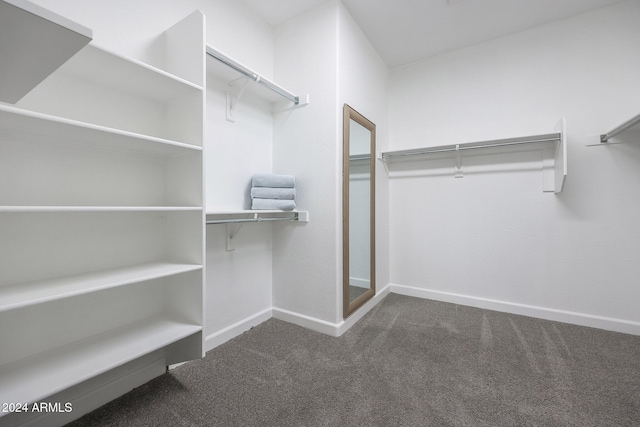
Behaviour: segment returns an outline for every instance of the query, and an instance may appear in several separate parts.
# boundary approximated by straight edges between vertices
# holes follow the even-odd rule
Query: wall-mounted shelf
[[[309,222],[309,211],[292,211],[270,210],[239,210],[237,211],[225,211],[207,212],[206,217],[206,224],[225,224],[226,228],[226,250],[229,252],[235,250],[234,237],[243,225],[247,223],[280,222],[286,221],[305,222]],[[232,225],[236,225],[235,229]]]
[[[451,159],[453,164],[453,174],[457,177],[463,177],[463,169],[462,160],[463,156],[484,155],[482,156],[533,151],[540,151],[542,154],[543,192],[561,192],[567,175],[567,155],[565,122],[563,118],[555,127],[556,132],[529,136],[467,143],[427,147],[415,149],[381,152],[378,158],[384,162],[390,177],[394,177],[392,171],[394,163],[430,159]],[[429,166],[424,162],[420,162],[419,167],[424,168]]]
[[[229,211],[207,212],[206,217],[206,224],[213,224],[242,223],[259,222],[288,221],[309,222],[309,211],[292,211],[270,210],[239,210],[237,211]]]
[[[207,72],[212,74],[225,81],[228,82],[227,97],[227,120],[232,122],[235,121],[234,114],[236,106],[245,92],[250,91],[254,94],[273,103],[285,100],[289,102],[289,107],[296,107],[305,105],[309,103],[309,98],[308,94],[303,95],[295,94],[247,67],[218,50],[208,45],[206,46],[207,61]]]
[[[92,40],[92,30],[25,0],[0,0],[0,71],[0,101],[11,103],[17,102],[87,44]]]

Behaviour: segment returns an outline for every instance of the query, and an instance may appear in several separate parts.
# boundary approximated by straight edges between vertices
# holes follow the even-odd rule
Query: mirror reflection
[[[343,238],[344,270],[344,317],[346,317],[375,294],[374,241],[374,179],[375,125],[345,103],[344,112],[344,195],[344,234]]]

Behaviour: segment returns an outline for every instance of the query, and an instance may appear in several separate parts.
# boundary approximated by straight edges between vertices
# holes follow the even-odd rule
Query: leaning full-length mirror
[[[343,137],[344,150],[343,177],[343,312],[345,318],[375,295],[375,180],[375,125],[348,105],[344,104]]]

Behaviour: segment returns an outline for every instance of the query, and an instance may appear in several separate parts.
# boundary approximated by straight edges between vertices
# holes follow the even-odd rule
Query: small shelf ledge
[[[0,135],[11,137],[12,142],[29,142],[36,138],[44,140],[54,140],[69,143],[84,144],[88,146],[96,146],[105,148],[131,151],[170,157],[181,155],[187,152],[202,151],[202,147],[170,140],[78,121],[27,110],[6,105],[0,105]]]
[[[0,366],[0,401],[30,403],[38,401],[105,372],[202,331],[202,326],[181,323],[164,316],[155,316],[150,318],[128,324],[113,330],[80,340],[74,343],[40,353]]]
[[[428,147],[414,149],[380,152],[379,159],[384,162],[390,177],[399,176],[392,173],[393,164],[406,164],[410,161],[433,159],[442,160],[451,159],[453,175],[458,178],[463,177],[463,156],[481,155],[485,156],[512,153],[538,151],[542,152],[543,191],[558,193],[562,191],[567,173],[567,159],[566,126],[563,118],[554,128],[555,132],[521,137]],[[428,168],[425,162],[419,162],[419,168]]]
[[[307,105],[309,101],[309,94],[297,95],[247,67],[211,46],[206,45],[207,61],[207,72],[223,80],[228,82],[227,97],[227,121],[235,122],[235,107],[247,90],[260,97],[270,102],[278,109],[285,109]]]
[[[236,211],[212,211],[206,213],[206,224],[213,224],[240,223],[257,222],[290,221],[305,222],[309,222],[309,211],[303,211],[261,210],[238,210]]]
[[[235,250],[234,238],[241,227],[246,223],[277,222],[284,222],[288,221],[301,222],[309,222],[309,211],[257,210],[238,210],[236,211],[212,211],[206,213],[206,225],[224,224],[226,227],[226,250],[229,252]]]
[[[152,263],[131,267],[115,269],[91,273],[10,285],[0,286],[0,312],[2,312],[89,293],[118,287],[193,271],[202,270],[202,265],[168,263]]]

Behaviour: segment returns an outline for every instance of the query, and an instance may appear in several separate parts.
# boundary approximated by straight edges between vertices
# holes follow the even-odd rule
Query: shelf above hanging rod
[[[566,122],[562,118],[553,128],[554,132],[527,136],[467,143],[427,147],[415,149],[381,152],[377,158],[383,161],[389,177],[415,176],[429,169],[436,169],[447,170],[450,166],[454,177],[461,179],[464,175],[463,167],[462,153],[466,151],[482,151],[482,156],[468,156],[475,159],[470,169],[478,171],[478,164],[488,165],[511,162],[513,153],[540,152],[543,192],[561,193],[567,174],[567,163]],[[494,158],[494,155],[510,154],[509,157]],[[411,159],[412,155],[418,157],[417,161]]]
[[[612,130],[604,134],[600,135],[600,143],[607,143],[611,139],[627,131],[640,124],[640,115],[638,115],[618,126]]]
[[[383,161],[394,158],[421,155],[425,155],[478,149],[504,147],[513,146],[523,146],[526,144],[539,144],[560,142],[562,138],[562,133],[552,133],[533,136],[493,140],[478,142],[440,146],[428,147],[416,149],[382,152],[379,158]]]
[[[308,95],[297,95],[277,84],[263,77],[257,73],[226,55],[210,46],[206,45],[206,54],[232,69],[269,90],[292,102],[296,105],[303,105],[308,103]]]
[[[309,212],[305,211],[276,211],[266,210],[262,211],[250,210],[245,211],[219,212],[211,212],[207,214],[206,224],[219,224],[242,223],[271,222],[286,221],[309,222]]]

